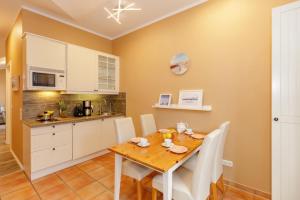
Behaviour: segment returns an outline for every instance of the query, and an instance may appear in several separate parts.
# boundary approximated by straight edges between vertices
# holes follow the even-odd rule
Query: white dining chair
[[[147,136],[148,135],[156,132],[157,130],[155,120],[153,114],[144,114],[140,116],[142,128],[143,136]]]
[[[141,180],[152,172],[152,170],[148,168],[142,166],[138,164],[128,160],[125,160],[122,165],[122,174],[126,176],[130,177],[136,180],[137,182],[137,194],[138,200],[142,200],[142,189]],[[129,118],[122,118],[114,120],[116,129],[117,137],[117,142],[118,144],[123,143],[128,141],[132,138],[136,137],[135,130],[132,119],[132,118],[127,117]]]
[[[172,190],[172,199],[177,200],[205,200],[209,197],[210,193],[210,187],[212,175],[213,163],[216,151],[216,148],[220,138],[221,134],[220,130],[218,129],[208,135],[204,140],[202,145],[201,152],[197,156],[196,166],[194,172],[182,167],[177,170],[173,173]],[[163,192],[163,180],[162,175],[158,175],[153,178],[152,187],[152,199],[156,200],[157,190]]]
[[[223,171],[223,155],[226,139],[229,132],[230,122],[228,121],[223,123],[222,123],[220,127],[219,128],[221,132],[221,138],[217,147],[217,151],[214,160],[213,170],[212,179],[212,186],[211,184],[212,190],[212,197],[214,200],[217,199],[217,186],[223,193],[224,191]],[[196,161],[196,156],[191,157],[188,161],[184,163],[183,167],[187,169],[192,171],[195,169]]]

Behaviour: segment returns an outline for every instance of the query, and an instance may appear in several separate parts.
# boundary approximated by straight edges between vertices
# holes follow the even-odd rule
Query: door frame
[[[288,11],[293,9],[300,8],[300,1],[297,1],[272,9],[272,136],[271,134],[272,140],[272,200],[282,200],[281,197],[281,129],[280,119],[281,117],[280,107],[281,87],[281,79],[280,75],[281,71],[281,60],[280,56],[281,50],[281,43],[280,45],[281,37],[281,13]],[[278,120],[274,119],[278,118]]]
[[[11,123],[12,123],[11,119],[12,111],[12,96],[11,79],[11,67],[12,65],[11,61],[9,61],[6,66],[6,144],[11,144],[12,138],[12,127]]]

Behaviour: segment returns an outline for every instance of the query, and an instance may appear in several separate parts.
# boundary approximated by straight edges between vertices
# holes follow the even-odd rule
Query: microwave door
[[[55,76],[57,75],[53,74],[43,73],[37,72],[33,72],[32,75],[33,79],[32,80],[32,85],[36,87],[49,87],[54,88],[56,86],[55,83]]]

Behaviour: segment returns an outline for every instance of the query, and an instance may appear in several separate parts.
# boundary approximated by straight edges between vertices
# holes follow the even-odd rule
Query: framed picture
[[[203,90],[181,90],[179,96],[179,103],[177,104],[184,106],[202,106],[203,100]]]
[[[170,106],[171,102],[172,94],[160,94],[159,103],[160,106]]]
[[[20,76],[12,76],[11,80],[12,88],[13,91],[18,91],[20,88]]]

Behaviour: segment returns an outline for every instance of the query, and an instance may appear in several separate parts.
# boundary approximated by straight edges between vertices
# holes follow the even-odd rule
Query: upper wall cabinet
[[[94,92],[98,92],[98,84],[97,86],[98,77],[97,73],[98,67],[98,56],[96,51],[85,48],[79,46],[68,44],[68,54],[67,83],[67,92],[87,92],[89,93]]]
[[[120,92],[119,91],[119,57],[101,53],[103,54],[98,54],[98,89],[100,93],[111,93],[111,94]]]
[[[25,50],[26,56],[26,60],[25,62],[27,67],[44,68],[55,70],[65,71],[66,69],[66,44],[62,42],[43,37],[27,33],[25,37],[26,39],[25,45],[26,51]]]

